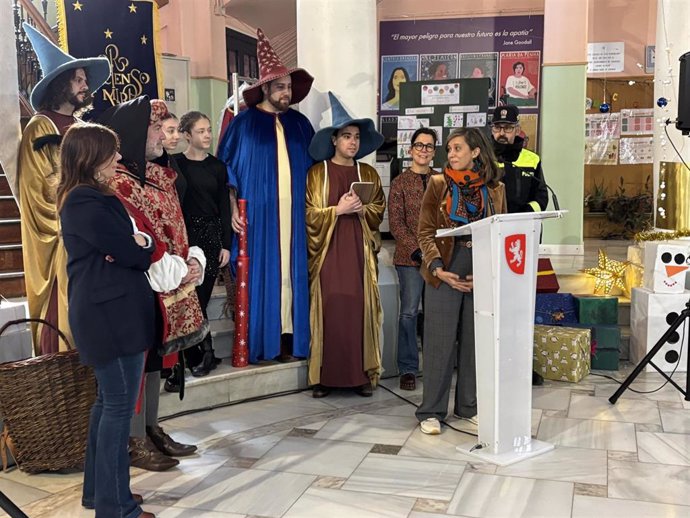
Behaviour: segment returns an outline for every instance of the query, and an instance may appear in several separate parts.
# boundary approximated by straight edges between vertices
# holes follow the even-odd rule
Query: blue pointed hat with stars
[[[317,161],[327,160],[333,157],[335,153],[335,149],[331,138],[334,132],[347,126],[355,125],[359,127],[360,133],[360,148],[354,159],[357,160],[377,150],[384,143],[384,136],[376,130],[374,122],[370,118],[355,119],[350,116],[340,102],[333,93],[329,91],[328,93],[330,100],[332,116],[332,122],[331,126],[323,128],[316,133],[311,142],[309,148],[309,152],[312,158]]]
[[[64,52],[30,24],[24,23],[23,28],[32,45],[34,51],[38,58],[43,75],[42,79],[35,85],[31,93],[30,100],[32,106],[37,112],[51,82],[62,73],[68,70],[84,69],[90,91],[94,92],[107,81],[111,73],[110,64],[107,58],[103,57],[81,58],[75,58]]]

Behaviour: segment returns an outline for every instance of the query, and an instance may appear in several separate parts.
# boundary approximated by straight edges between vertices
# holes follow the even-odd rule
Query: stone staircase
[[[229,404],[251,398],[306,388],[307,374],[306,360],[286,363],[272,362],[263,362],[259,365],[251,365],[241,368],[231,367],[232,346],[234,335],[234,322],[221,313],[226,298],[224,286],[216,286],[207,311],[209,317],[216,355],[224,360],[209,376],[194,379],[187,370],[185,397],[181,402],[178,394],[168,393],[161,388],[161,394],[159,416],[166,417],[183,412],[203,409],[218,405]]]
[[[11,192],[7,179],[4,174],[0,174],[0,295],[6,298],[21,297],[25,296],[24,273],[22,251],[19,208]]]

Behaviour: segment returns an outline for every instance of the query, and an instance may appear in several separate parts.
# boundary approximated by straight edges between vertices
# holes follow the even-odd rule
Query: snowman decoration
[[[687,270],[690,266],[690,246],[686,246],[656,243],[648,243],[645,248],[644,275],[644,287],[656,293],[683,293],[685,289],[685,282]]]

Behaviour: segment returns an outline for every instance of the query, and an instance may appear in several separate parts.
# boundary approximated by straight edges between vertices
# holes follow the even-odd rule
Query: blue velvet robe
[[[307,358],[310,341],[309,312],[309,294],[305,213],[306,175],[313,162],[307,149],[315,132],[306,117],[293,109],[278,115],[268,113],[256,108],[249,108],[234,118],[219,144],[218,157],[227,165],[228,184],[236,190],[238,199],[247,199],[249,274],[249,362],[255,363],[261,360],[271,360],[280,354],[281,317],[280,304],[281,269],[280,258],[277,156],[275,117],[278,116],[283,127],[290,161],[292,193],[292,230],[290,271],[293,295],[293,356]],[[231,253],[232,265],[236,266],[238,251],[238,241],[234,235]]]

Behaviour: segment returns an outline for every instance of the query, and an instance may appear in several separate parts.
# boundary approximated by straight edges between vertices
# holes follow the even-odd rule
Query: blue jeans
[[[144,352],[131,356],[120,357],[103,366],[94,369],[98,385],[97,399],[92,408],[90,417],[83,488],[82,505],[96,509],[96,516],[106,518],[136,518],[143,512],[141,508],[133,499],[130,487],[128,443],[130,424],[139,392],[144,366]]]
[[[417,343],[417,324],[418,310],[424,286],[424,281],[417,267],[409,266],[395,266],[399,277],[400,295],[400,309],[398,327],[398,341],[397,356],[398,370],[401,375],[409,373],[417,374],[419,363]]]

